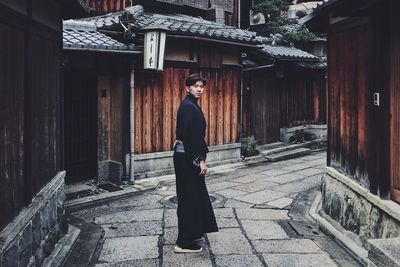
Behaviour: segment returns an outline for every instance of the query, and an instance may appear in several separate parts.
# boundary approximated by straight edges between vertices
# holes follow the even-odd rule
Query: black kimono
[[[203,237],[204,233],[217,232],[218,228],[216,222],[215,217],[209,197],[205,182],[205,177],[200,175],[200,168],[196,163],[201,159],[205,160],[208,149],[204,139],[205,137],[206,123],[204,116],[200,108],[197,104],[197,99],[189,94],[182,102],[178,110],[177,116],[176,139],[183,142],[184,152],[174,152],[174,165],[176,177],[176,187],[178,202],[178,208],[177,212],[178,218],[178,237],[177,244],[181,245],[199,238]]]

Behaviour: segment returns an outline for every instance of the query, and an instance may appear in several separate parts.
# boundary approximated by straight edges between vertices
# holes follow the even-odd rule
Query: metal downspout
[[[237,26],[240,30],[241,26],[241,0],[238,0],[238,26]]]
[[[240,136],[239,134],[240,140],[239,138],[240,143],[242,142],[243,130],[243,69],[241,73],[240,86]]]
[[[134,166],[133,168],[134,160],[134,123],[135,119],[134,114],[135,116],[134,109],[134,85],[135,87],[134,80],[134,66],[131,66],[130,79],[130,145],[129,166],[129,182],[130,184],[134,184]]]

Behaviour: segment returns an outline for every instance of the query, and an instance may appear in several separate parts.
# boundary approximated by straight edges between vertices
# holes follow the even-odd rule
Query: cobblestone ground
[[[174,181],[165,181],[155,190],[137,195],[133,197],[78,211],[71,214],[81,224],[83,231],[82,239],[88,238],[86,245],[74,252],[66,265],[73,266],[86,261],[96,266],[202,266],[252,266],[360,266],[330,238],[323,234],[307,215],[311,205],[319,188],[325,162],[325,151],[277,163],[265,163],[254,166],[228,169],[208,176],[207,181],[209,191],[215,199],[214,208],[220,232],[208,234],[203,241],[204,251],[196,254],[175,254],[173,250],[177,232],[176,206],[170,198],[176,194]],[[85,252],[91,241],[96,247],[93,253]],[[96,237],[101,239],[99,243],[95,242]]]

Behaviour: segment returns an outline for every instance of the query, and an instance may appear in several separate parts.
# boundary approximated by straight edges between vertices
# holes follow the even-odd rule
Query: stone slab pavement
[[[324,151],[297,158],[273,163],[266,163],[217,172],[207,177],[207,183],[212,199],[217,200],[213,204],[220,232],[208,234],[202,241],[204,249],[201,253],[191,254],[174,254],[173,249],[177,234],[176,204],[173,197],[175,193],[175,184],[173,180],[164,180],[157,189],[128,198],[111,201],[109,203],[74,211],[68,215],[82,222],[79,224],[95,225],[102,230],[99,240],[87,256],[78,250],[73,250],[69,256],[75,259],[83,259],[94,266],[213,266],[302,266],[361,266],[353,258],[329,237],[322,233],[308,215],[308,210],[319,188],[326,160]],[[80,266],[79,260],[67,261],[70,266]]]

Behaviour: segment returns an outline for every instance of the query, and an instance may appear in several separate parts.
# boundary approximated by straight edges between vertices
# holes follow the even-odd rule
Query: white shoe
[[[203,248],[201,247],[185,248],[179,247],[177,244],[174,249],[174,252],[177,253],[196,253],[201,252]]]

